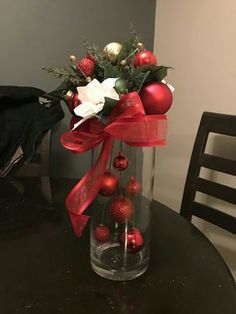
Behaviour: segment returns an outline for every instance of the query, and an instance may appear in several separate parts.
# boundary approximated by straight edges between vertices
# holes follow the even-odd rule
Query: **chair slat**
[[[207,194],[214,197],[231,203],[236,205],[236,189],[230,187],[214,182],[202,178],[198,178],[196,186],[196,190],[203,193]]]
[[[236,175],[236,161],[232,160],[229,160],[221,157],[215,156],[208,154],[203,154],[201,157],[201,166],[206,167],[206,168],[222,172],[228,174],[232,175]]]
[[[200,218],[212,223],[233,233],[236,234],[236,218],[232,216],[218,210],[214,208],[210,207],[207,206],[198,202],[193,202],[192,205],[192,214]]]
[[[236,132],[235,121],[236,117],[233,115],[222,114],[209,112],[204,112],[202,118],[203,116],[203,127],[206,128],[206,131],[219,134],[231,136],[236,136]]]
[[[192,220],[192,214],[217,224],[230,231],[235,233],[235,217],[225,214],[220,214],[215,209],[211,213],[210,207],[197,206],[195,200],[195,196],[197,191],[210,195],[218,199],[220,199],[236,205],[236,189],[225,185],[210,181],[212,179],[206,180],[208,179],[199,178],[201,169],[203,167],[236,176],[236,161],[232,160],[228,160],[222,157],[214,156],[214,146],[210,154],[204,153],[209,139],[209,133],[213,133],[236,137],[236,115],[232,115],[209,112],[204,112],[202,116],[201,120],[195,140],[189,166],[181,205],[180,214],[190,221]]]

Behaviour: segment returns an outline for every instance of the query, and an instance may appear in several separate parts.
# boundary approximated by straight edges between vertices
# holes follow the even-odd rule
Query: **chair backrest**
[[[196,137],[191,157],[185,185],[181,207],[180,214],[191,221],[193,215],[210,222],[231,232],[236,234],[236,218],[228,214],[204,204],[195,200],[196,192],[201,192],[203,193],[230,203],[236,205],[236,189],[232,187],[221,184],[200,177],[200,171],[202,167],[236,176],[236,160],[231,160],[210,154],[205,153],[209,133],[214,133],[236,137],[236,116],[209,112],[204,112],[202,116],[198,131]]]

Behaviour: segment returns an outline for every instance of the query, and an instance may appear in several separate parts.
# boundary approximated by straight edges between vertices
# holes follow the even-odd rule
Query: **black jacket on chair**
[[[33,156],[38,144],[45,132],[64,117],[64,113],[58,100],[50,98],[45,92],[39,89],[31,87],[0,86],[0,177],[8,174],[15,164],[22,162],[29,162]]]

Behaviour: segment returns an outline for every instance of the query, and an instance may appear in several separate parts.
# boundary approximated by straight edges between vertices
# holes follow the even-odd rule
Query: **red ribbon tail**
[[[74,232],[75,233],[77,237],[81,237],[83,231],[90,217],[87,215],[78,215],[73,213],[69,211],[69,215]]]
[[[67,209],[75,234],[79,237],[81,236],[84,228],[90,217],[82,214],[91,203],[97,195],[99,191],[102,179],[107,166],[110,155],[111,150],[113,141],[112,137],[107,136],[104,141],[102,149],[98,159],[94,165],[78,183],[71,191],[68,196],[66,202]]]

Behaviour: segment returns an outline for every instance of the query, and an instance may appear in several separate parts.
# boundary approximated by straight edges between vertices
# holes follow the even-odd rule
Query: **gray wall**
[[[106,44],[112,41],[122,41],[128,36],[130,21],[134,24],[137,31],[141,33],[147,48],[153,48],[155,17],[155,0],[144,1],[140,0],[103,0],[99,1],[85,0],[57,0],[53,1],[45,0],[0,0],[0,35],[1,51],[0,66],[1,72],[0,85],[23,85],[34,86],[49,91],[55,88],[59,82],[46,73],[40,70],[42,65],[65,65],[70,54],[74,53],[81,57],[85,52],[83,46],[84,39],[97,43],[101,48]],[[85,168],[89,167],[90,153],[79,155],[72,154],[61,147],[59,140],[61,134],[68,129],[69,115],[65,107],[66,117],[54,130],[53,135],[52,168],[52,175],[61,176],[79,177],[83,175]]]

